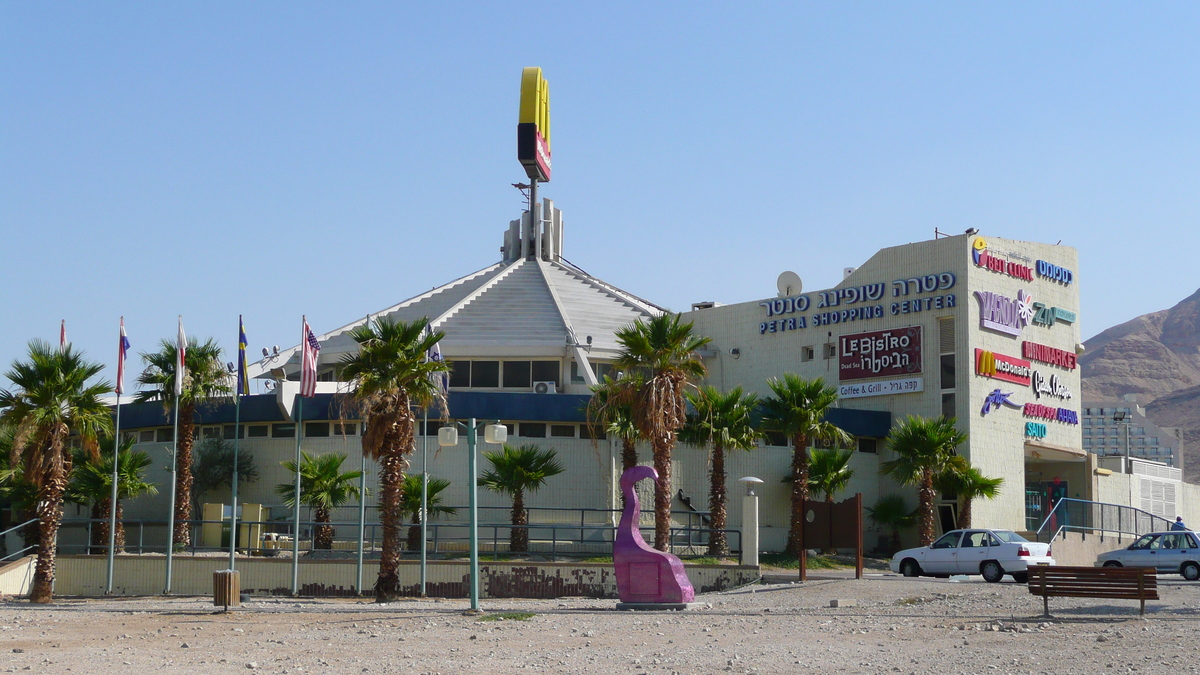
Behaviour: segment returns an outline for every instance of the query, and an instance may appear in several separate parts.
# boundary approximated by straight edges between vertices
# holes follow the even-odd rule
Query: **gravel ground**
[[[66,599],[44,607],[13,600],[0,603],[0,671],[92,674],[168,672],[207,673],[511,673],[523,669],[553,673],[912,673],[1173,673],[1197,671],[1191,648],[1197,628],[1200,585],[1167,577],[1159,580],[1161,600],[1148,602],[1146,619],[1138,617],[1138,602],[1051,598],[1052,620],[1041,619],[1041,602],[1016,583],[986,584],[976,578],[957,580],[910,579],[877,573],[864,580],[827,579],[798,584],[761,585],[701,596],[702,607],[682,613],[615,612],[613,600],[483,600],[488,620],[464,615],[465,600],[417,600],[381,605],[359,600],[256,599],[228,613],[214,612],[210,598]],[[501,613],[532,613],[531,618],[494,620]],[[854,606],[830,607],[834,599],[855,601]]]

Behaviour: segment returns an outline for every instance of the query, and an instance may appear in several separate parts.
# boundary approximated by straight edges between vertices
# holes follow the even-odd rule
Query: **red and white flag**
[[[300,395],[304,397],[314,397],[316,392],[318,355],[321,348],[319,343],[308,325],[305,316],[302,320],[303,324],[303,334],[301,348],[301,362]]]
[[[60,326],[60,351],[65,351],[68,345],[65,326],[65,319],[62,319]]]
[[[183,382],[186,375],[186,367],[185,369],[186,357],[187,339],[180,314],[179,319],[177,341],[177,357],[175,367],[175,396],[181,396],[183,389]]]
[[[117,368],[117,378],[116,382],[115,393],[119,396],[124,393],[124,383],[125,363],[130,343],[127,337],[123,319],[121,316],[120,325],[120,329],[119,352]]]

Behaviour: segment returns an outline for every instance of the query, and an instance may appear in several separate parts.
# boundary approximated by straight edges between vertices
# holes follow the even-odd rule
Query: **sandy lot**
[[[1136,601],[1051,599],[1052,620],[1041,619],[1041,601],[1015,583],[987,584],[979,580],[914,580],[879,573],[864,580],[827,579],[787,585],[764,585],[701,596],[704,608],[680,613],[615,612],[613,601],[571,599],[547,601],[484,600],[487,614],[529,612],[528,619],[487,620],[465,615],[466,601],[415,600],[380,606],[366,601],[259,598],[228,613],[215,613],[209,598],[161,598],[110,600],[61,600],[48,607],[12,600],[0,603],[0,672],[104,674],[166,672],[207,673],[510,673],[523,670],[553,673],[954,673],[1175,673],[1196,671],[1195,643],[1200,612],[1200,587],[1169,576],[1160,580],[1162,600],[1149,602],[1146,620],[1138,617]],[[855,600],[857,606],[830,608],[832,599]]]

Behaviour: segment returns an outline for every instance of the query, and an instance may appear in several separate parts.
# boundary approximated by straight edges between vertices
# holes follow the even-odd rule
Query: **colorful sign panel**
[[[1025,436],[1033,438],[1044,438],[1047,434],[1047,428],[1045,424],[1033,422],[1025,422]]]
[[[976,266],[1015,278],[1027,281],[1033,281],[1033,269],[1019,262],[1002,258],[989,251],[987,241],[982,237],[975,237],[972,246],[972,258]]]
[[[1068,370],[1074,370],[1077,365],[1077,357],[1075,353],[1032,342],[1024,341],[1022,345],[1022,356],[1027,359],[1061,367]]]
[[[1031,363],[1025,360],[976,348],[975,353],[975,371],[977,375],[1025,386],[1031,385]]]
[[[1078,415],[1076,411],[1064,408],[1048,406],[1035,403],[1026,403],[1023,407],[1023,416],[1044,419],[1075,425],[1079,425]]]
[[[1065,323],[1074,323],[1077,318],[1076,313],[1071,311],[1056,307],[1048,307],[1043,303],[1034,303],[1034,314],[1033,323],[1053,327],[1057,321],[1061,321]]]
[[[1032,378],[1032,386],[1036,397],[1040,399],[1044,395],[1065,400],[1073,398],[1073,394],[1069,387],[1061,381],[1058,375],[1053,373],[1047,378],[1039,371],[1034,371]]]
[[[1036,269],[1038,276],[1043,278],[1061,283],[1065,285],[1070,285],[1073,281],[1073,272],[1043,260],[1038,260],[1036,263]]]
[[[844,384],[839,386],[839,398],[854,398],[897,394],[914,393],[923,391],[923,378],[908,378],[902,379],[852,384]]]
[[[922,372],[921,341],[921,326],[845,335],[839,337],[839,380],[844,381],[878,377],[916,374]]]
[[[549,86],[539,67],[528,67],[523,69],[517,134],[518,158],[530,178],[539,181],[549,181],[551,176],[550,114],[549,99]]]
[[[1023,328],[1031,322],[1034,312],[1032,294],[1019,290],[1016,300],[992,291],[976,291],[975,295],[980,304],[980,321],[981,327],[1020,337]]]

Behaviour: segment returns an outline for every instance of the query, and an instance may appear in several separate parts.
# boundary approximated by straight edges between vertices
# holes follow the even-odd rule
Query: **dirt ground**
[[[1200,585],[1169,576],[1160,578],[1160,600],[1148,602],[1146,619],[1139,618],[1137,601],[1051,598],[1052,619],[1041,619],[1042,601],[1010,581],[908,579],[878,572],[859,582],[830,573],[802,584],[760,585],[698,597],[704,606],[685,612],[616,612],[613,601],[585,599],[535,600],[483,600],[484,617],[465,616],[465,600],[411,600],[381,606],[365,600],[258,598],[228,613],[215,612],[210,598],[64,599],[46,607],[15,600],[0,602],[0,672],[101,674],[166,672],[207,673],[510,673],[522,670],[553,673],[945,673],[1175,673],[1196,671],[1195,642],[1200,621]],[[831,608],[834,599],[855,604]],[[507,612],[533,615],[502,618]]]

